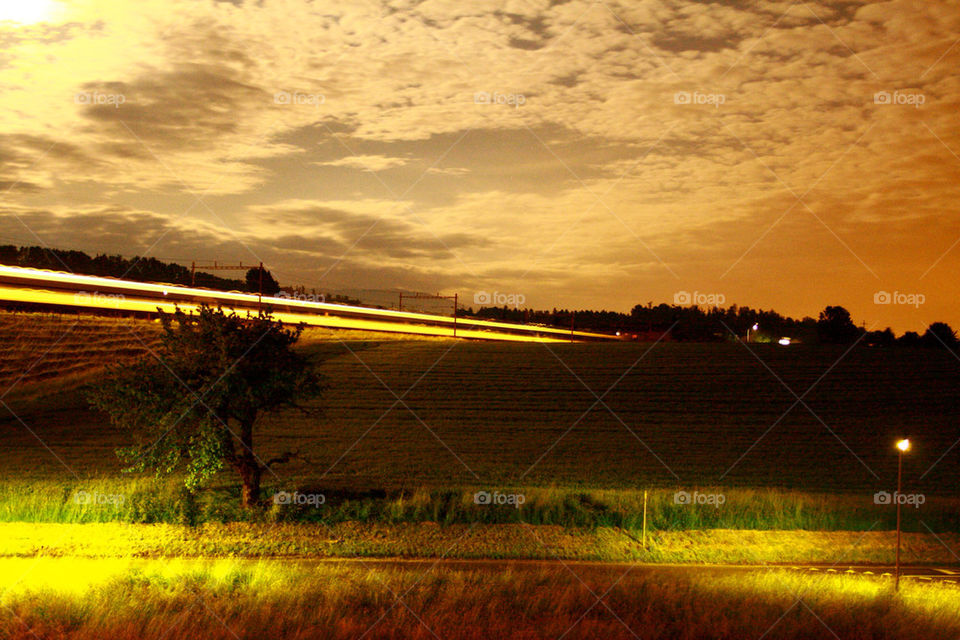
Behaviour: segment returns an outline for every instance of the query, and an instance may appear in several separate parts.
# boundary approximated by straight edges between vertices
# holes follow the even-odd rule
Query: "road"
[[[777,564],[755,565],[657,563],[637,563],[559,560],[468,559],[396,558],[366,558],[362,559],[342,558],[304,558],[297,560],[308,563],[330,563],[361,567],[384,567],[426,571],[441,567],[445,569],[486,571],[521,570],[554,570],[577,573],[581,571],[621,573],[627,570],[643,572],[687,572],[691,571],[721,573],[782,570],[796,571],[814,574],[842,574],[881,577],[893,577],[893,565],[806,564]],[[940,582],[950,584],[960,584],[960,566],[911,565],[901,567],[901,577],[915,580]]]

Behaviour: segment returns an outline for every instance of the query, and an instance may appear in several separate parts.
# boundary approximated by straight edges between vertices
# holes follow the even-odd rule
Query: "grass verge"
[[[646,550],[638,537],[618,527],[578,528],[521,524],[485,524],[440,526],[435,523],[402,523],[396,524],[346,522],[327,525],[280,523],[268,524],[246,523],[208,524],[197,527],[111,523],[76,524],[0,523],[0,557],[274,557],[387,557],[548,559],[677,563],[759,564],[769,563],[888,564],[893,562],[895,535],[889,531],[860,532],[750,531],[724,529],[689,532],[660,531],[649,536]],[[957,564],[960,536],[953,534],[913,534],[903,536],[903,563],[908,564]]]
[[[517,523],[571,527],[617,527],[637,532],[643,525],[643,491],[623,489],[581,489],[570,487],[500,489],[500,494],[522,496],[522,506],[475,504],[476,488],[396,490],[327,488],[299,489],[302,495],[322,496],[322,505],[272,504],[260,517],[267,522],[313,522],[330,524],[353,521],[376,523],[506,524]],[[236,490],[211,490],[194,496],[175,480],[159,484],[149,479],[104,479],[77,481],[0,481],[0,522],[124,522],[190,524],[251,520],[251,515],[240,508]],[[826,494],[768,489],[735,489],[715,488],[701,490],[724,498],[722,505],[677,503],[674,491],[661,489],[648,492],[647,522],[650,530],[699,530],[712,529],[860,531],[895,528],[896,509],[891,505],[875,505],[872,494]],[[930,496],[922,506],[905,508],[904,529],[910,531],[960,532],[960,500]],[[268,487],[264,492],[269,504],[280,487]],[[288,488],[284,496],[293,502],[293,488]]]

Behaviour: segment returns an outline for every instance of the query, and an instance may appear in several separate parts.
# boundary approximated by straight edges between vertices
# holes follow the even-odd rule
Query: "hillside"
[[[268,418],[261,424],[258,443],[268,455],[293,446],[310,461],[282,467],[282,482],[366,487],[512,485],[610,487],[776,486],[806,490],[873,491],[893,484],[896,460],[891,442],[906,434],[916,443],[907,461],[906,477],[933,494],[953,490],[960,463],[960,397],[960,366],[947,352],[857,348],[845,356],[841,347],[793,347],[690,344],[566,344],[553,346],[422,341],[348,341],[312,339],[305,346],[331,381],[322,418],[290,413]],[[27,380],[92,370],[121,355],[135,356],[148,325],[101,320],[72,327],[63,319],[42,329],[14,328],[25,339],[5,344],[3,367],[8,380],[28,362]],[[115,474],[120,466],[110,452],[123,438],[84,405],[78,393],[68,393],[15,405],[18,414],[70,468],[82,473]],[[32,477],[61,476],[66,470],[33,436],[7,417],[0,460],[6,473]]]

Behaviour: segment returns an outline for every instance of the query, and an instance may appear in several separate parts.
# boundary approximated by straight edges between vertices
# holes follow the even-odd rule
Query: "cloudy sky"
[[[842,304],[868,326],[921,329],[935,319],[960,325],[960,129],[960,14],[954,1],[832,2],[531,1],[413,0],[208,2],[200,0],[17,0],[0,2],[0,242],[191,260],[264,261],[283,282],[331,289],[399,287],[472,296],[481,291],[522,294],[528,306],[628,309],[637,303],[673,302],[682,292],[797,315],[815,315],[825,304]],[[889,304],[875,304],[878,292],[898,293]]]

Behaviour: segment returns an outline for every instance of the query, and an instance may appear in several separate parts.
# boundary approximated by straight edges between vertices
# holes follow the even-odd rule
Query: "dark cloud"
[[[116,106],[112,104],[92,104],[84,109],[85,114],[99,126],[118,125],[129,127],[139,138],[160,149],[179,149],[190,146],[202,148],[214,144],[223,135],[238,132],[239,112],[251,107],[249,102],[259,100],[264,108],[272,100],[264,90],[243,83],[233,78],[235,74],[230,68],[196,64],[184,64],[174,71],[144,75],[130,82],[88,83],[82,86],[85,91],[107,95],[123,95],[124,102]],[[142,154],[141,144],[127,136],[121,144],[135,149],[127,153],[119,153],[124,157]],[[104,146],[104,152],[120,152],[117,144]]]
[[[255,214],[259,222],[268,226],[302,229],[296,234],[280,236],[287,242],[294,238],[303,241],[302,247],[323,246],[338,254],[357,248],[359,254],[375,259],[379,257],[395,260],[421,259],[450,260],[454,250],[484,247],[489,245],[489,239],[465,233],[433,233],[413,214],[402,210],[390,217],[343,210],[306,203],[288,203],[274,207],[266,206],[258,207]]]

